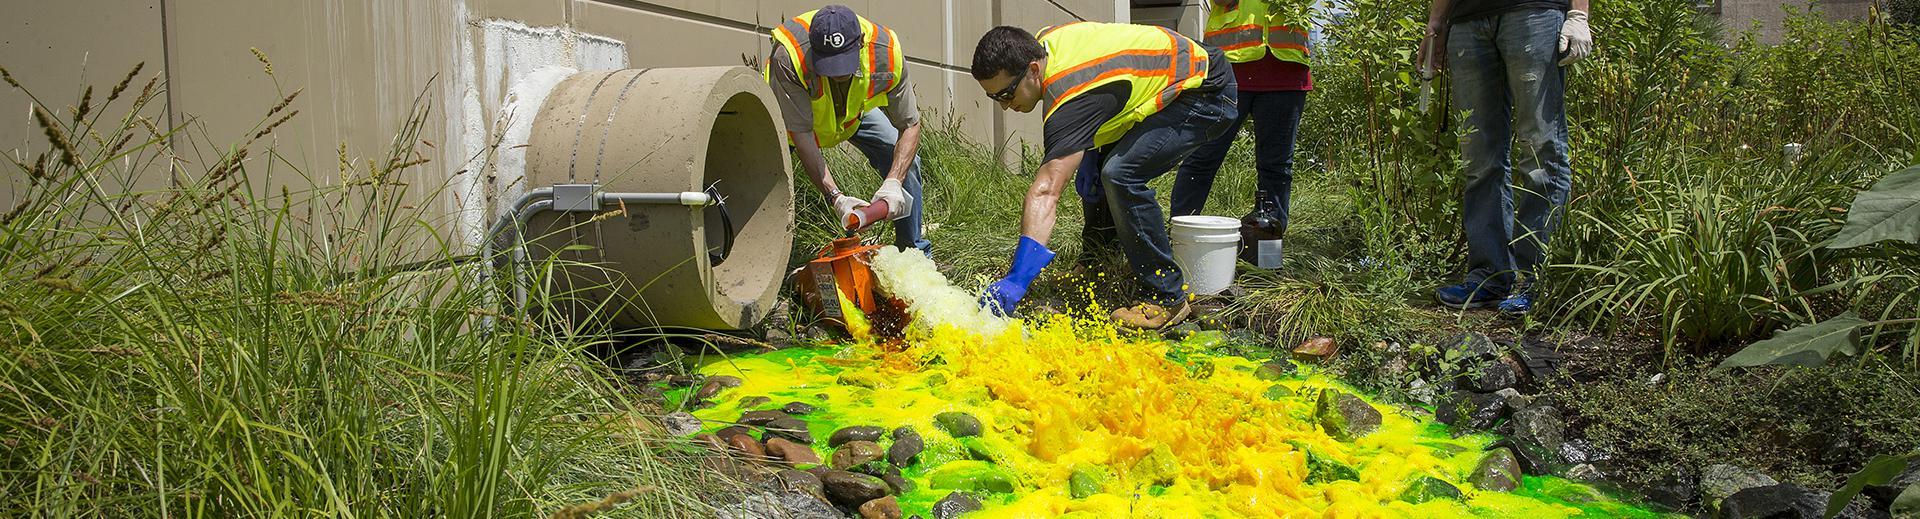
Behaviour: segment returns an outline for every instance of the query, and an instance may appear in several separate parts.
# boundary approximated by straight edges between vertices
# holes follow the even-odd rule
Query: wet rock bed
[[[1297,361],[1260,361],[1195,353],[1194,342],[1137,341],[1111,337],[1105,347],[1148,350],[1183,390],[1208,389],[1260,404],[1243,409],[1247,423],[1190,424],[1192,419],[1228,416],[1178,413],[1179,398],[1168,398],[1163,417],[1082,427],[1037,427],[1021,384],[983,383],[945,359],[909,354],[910,346],[858,344],[782,350],[715,361],[697,369],[698,375],[660,382],[672,406],[689,410],[666,417],[668,429],[714,451],[727,453],[753,467],[764,493],[721,506],[721,516],[872,517],[993,517],[1107,516],[1109,512],[1231,517],[1354,510],[1385,516],[1572,517],[1655,516],[1564,477],[1563,463],[1538,460],[1542,435],[1552,440],[1551,418],[1539,418],[1522,440],[1470,433],[1474,424],[1443,410],[1452,426],[1413,410],[1375,404]],[[1504,387],[1497,414],[1506,419],[1527,408],[1523,397]],[[1190,443],[1146,439],[1204,435],[1209,428],[1227,437],[1254,427],[1279,428],[1239,438],[1196,438]],[[1134,436],[1120,445],[1085,447],[1081,442],[1113,442],[1117,436]],[[1089,397],[1078,405],[1097,407],[1110,403]]]
[[[690,376],[668,377],[659,393],[676,412],[664,420],[666,428],[738,463],[737,471],[762,489],[744,497],[713,498],[722,517],[1304,517],[1652,517],[1658,515],[1566,478],[1528,469],[1527,454],[1494,436],[1439,422],[1430,411],[1379,404],[1336,380],[1317,365],[1340,349],[1329,341],[1302,346],[1302,359],[1249,359],[1225,353],[1222,333],[1186,330],[1169,337],[1120,332],[1107,322],[1047,314],[1014,321],[980,311],[974,295],[953,287],[924,256],[882,249],[871,262],[882,290],[907,304],[912,320],[903,341],[862,337],[833,344],[730,356],[701,363]]]

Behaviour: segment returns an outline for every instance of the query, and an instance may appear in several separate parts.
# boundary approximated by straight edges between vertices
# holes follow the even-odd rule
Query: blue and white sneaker
[[[1442,287],[1435,290],[1435,298],[1442,304],[1449,307],[1459,309],[1467,309],[1482,308],[1496,305],[1505,297],[1506,293],[1485,287],[1483,283],[1475,283],[1471,282]]]
[[[1503,314],[1507,316],[1516,318],[1525,316],[1531,311],[1531,294],[1522,292],[1517,292],[1510,295],[1499,302],[1497,309]]]

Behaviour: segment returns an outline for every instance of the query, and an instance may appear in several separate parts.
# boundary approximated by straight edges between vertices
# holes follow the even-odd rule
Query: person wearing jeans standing
[[[1284,233],[1288,219],[1295,142],[1308,91],[1312,90],[1307,32],[1284,21],[1294,19],[1305,20],[1305,6],[1298,0],[1214,0],[1210,2],[1205,44],[1220,48],[1231,61],[1239,92],[1239,116],[1226,134],[1198,148],[1179,168],[1171,196],[1172,215],[1177,216],[1201,214],[1219,169],[1248,118],[1253,120],[1258,190],[1265,192],[1279,212],[1275,215]],[[1261,207],[1259,200],[1252,207]]]
[[[1505,314],[1519,316],[1531,310],[1534,294],[1529,290],[1548,251],[1549,238],[1560,217],[1571,187],[1567,123],[1564,104],[1564,68],[1586,58],[1594,48],[1588,21],[1588,0],[1436,0],[1432,3],[1426,34],[1418,54],[1423,75],[1429,77],[1443,70],[1450,71],[1455,104],[1468,112],[1461,147],[1466,164],[1462,224],[1468,246],[1467,273],[1462,283],[1436,289],[1435,296],[1442,304],[1460,309],[1496,305]],[[1517,192],[1510,184],[1517,169],[1521,185]]]

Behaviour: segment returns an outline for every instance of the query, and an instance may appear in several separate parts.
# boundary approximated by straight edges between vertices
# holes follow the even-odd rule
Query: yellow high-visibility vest
[[[1281,17],[1273,11],[1275,0],[1240,0],[1236,7],[1228,8],[1215,4],[1211,7],[1204,39],[1207,44],[1220,48],[1233,63],[1255,62],[1270,53],[1279,60],[1309,65],[1308,31],[1281,24]]]
[[[857,17],[867,43],[861,50],[861,68],[847,89],[844,113],[836,113],[836,103],[831,94],[832,89],[822,77],[817,82],[809,69],[808,54],[810,46],[805,44],[812,18],[817,11],[809,11],[793,18],[774,30],[772,36],[774,42],[784,48],[792,59],[801,84],[814,94],[811,103],[814,135],[820,149],[830,148],[851,138],[858,129],[860,116],[870,110],[888,105],[888,94],[899,87],[905,64],[904,52],[894,31],[874,23],[861,16]],[[764,74],[771,84],[771,66]]]
[[[1097,128],[1094,140],[1095,146],[1104,146],[1118,141],[1134,125],[1162,109],[1183,91],[1201,85],[1206,78],[1209,65],[1205,49],[1198,43],[1171,30],[1155,26],[1086,22],[1078,22],[1043,29],[1038,38],[1048,55],[1042,86],[1046,104],[1044,116],[1051,117],[1057,107],[1094,88],[1117,81],[1130,81],[1130,96],[1120,113]]]

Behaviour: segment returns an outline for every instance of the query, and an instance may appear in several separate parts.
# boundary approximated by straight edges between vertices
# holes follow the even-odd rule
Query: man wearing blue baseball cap
[[[893,221],[895,246],[927,251],[930,243],[922,237],[923,202],[917,152],[920,128],[917,104],[907,75],[903,47],[893,31],[861,17],[845,6],[832,5],[791,18],[773,31],[774,48],[766,66],[766,76],[780,102],[790,142],[809,177],[842,222],[856,210],[869,205],[869,201],[841,193],[820,151],[850,141],[885,178],[870,201],[888,203],[888,218]]]

